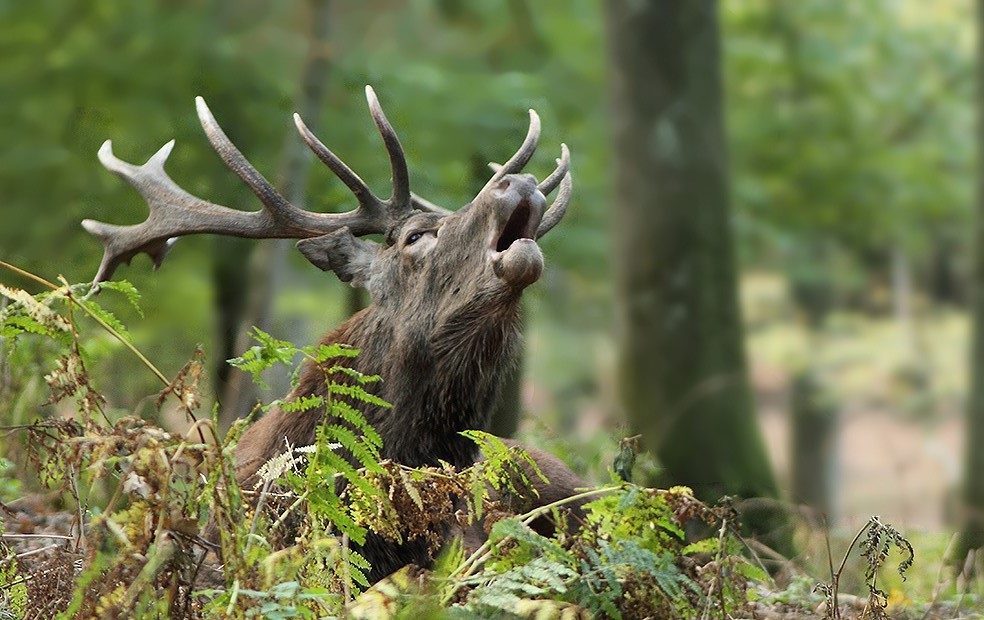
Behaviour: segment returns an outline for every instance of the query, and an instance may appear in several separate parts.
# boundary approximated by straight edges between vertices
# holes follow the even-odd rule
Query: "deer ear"
[[[299,241],[297,246],[301,253],[314,265],[325,271],[332,271],[344,282],[348,282],[354,287],[367,288],[371,273],[372,263],[379,250],[379,244],[357,238],[346,227],[332,233]]]

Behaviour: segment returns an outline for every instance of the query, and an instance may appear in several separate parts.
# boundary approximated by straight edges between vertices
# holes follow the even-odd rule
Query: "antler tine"
[[[230,231],[241,236],[256,236],[256,232],[264,223],[259,218],[265,215],[261,212],[240,212],[205,201],[190,194],[175,184],[166,173],[163,167],[174,146],[174,140],[167,143],[141,167],[119,160],[113,153],[111,140],[107,140],[97,153],[103,166],[125,180],[139,192],[147,203],[150,211],[147,220],[137,225],[119,226],[86,219],[81,223],[86,230],[100,239],[104,245],[104,256],[94,282],[99,282],[110,278],[119,265],[130,261],[136,254],[144,252],[150,255],[156,267],[160,266],[176,237],[190,233]]]
[[[372,86],[366,85],[365,90],[368,104],[372,118],[385,144],[390,160],[392,175],[392,194],[387,203],[391,209],[399,212],[411,209],[411,196],[407,161],[403,150],[395,131],[383,112]]]
[[[361,205],[371,210],[378,211],[382,210],[383,202],[373,193],[365,182],[346,164],[338,157],[313,134],[303,121],[298,113],[294,113],[294,122],[302,138],[311,150],[353,193]]]
[[[572,193],[572,178],[570,172],[570,153],[568,147],[561,143],[561,158],[556,160],[557,166],[551,174],[538,184],[538,190],[546,196],[552,192],[560,185],[560,189],[553,203],[545,213],[536,233],[536,238],[539,239],[555,226],[565,215]],[[505,166],[490,161],[489,165],[496,173],[493,179],[497,178]]]
[[[513,174],[522,170],[530,160],[536,150],[536,146],[540,141],[540,116],[532,107],[530,110],[530,127],[526,132],[526,137],[515,154],[506,163],[502,164],[493,176],[493,179],[498,180],[508,174]]]
[[[302,138],[308,146],[315,154],[354,194],[362,206],[382,216],[381,212],[385,210],[385,203],[375,195],[363,180],[348,166],[315,136],[304,123],[300,116],[295,113],[294,117],[295,123]],[[410,191],[410,203],[414,209],[445,215],[454,213]]]
[[[197,112],[202,128],[212,146],[226,164],[250,189],[259,199],[274,220],[282,222],[296,222],[301,211],[292,205],[249,163],[236,146],[232,143],[218,124],[203,98],[199,96],[195,98]]]
[[[537,148],[541,126],[539,117],[535,110],[531,109],[529,111],[530,122],[528,132],[522,144],[515,154],[497,171],[495,176],[500,178],[506,174],[513,174],[521,171],[529,161]]]
[[[529,109],[530,122],[527,135],[517,152],[504,164],[500,165],[493,162],[489,164],[495,172],[479,193],[483,193],[505,175],[520,172],[532,157],[537,147],[540,134],[540,119],[535,110]]]
[[[559,184],[559,191],[553,203],[544,214],[536,233],[536,239],[539,239],[547,233],[562,219],[565,214],[571,199],[573,186],[571,173],[568,171],[564,175]]]
[[[556,160],[558,165],[555,169],[549,176],[539,183],[538,188],[545,196],[550,194],[567,174],[570,168],[570,155],[568,147],[562,143],[561,146],[561,158]]]
[[[145,252],[151,257],[155,269],[159,268],[176,238],[167,238],[141,243],[137,242],[137,247],[132,247],[134,243],[127,243],[129,234],[128,227],[108,224],[90,219],[86,219],[81,222],[84,229],[101,240],[104,245],[104,254],[93,283],[101,282],[110,278],[119,264],[130,261],[138,252]],[[169,141],[154,154],[143,167],[138,167],[116,158],[112,151],[112,143],[107,139],[98,151],[98,156],[104,167],[127,180],[135,178],[141,174],[141,170],[148,168],[159,169],[163,174],[163,167],[175,144],[174,140]]]
[[[453,213],[453,211],[444,208],[412,192],[411,193],[411,202],[414,208],[421,211],[433,213],[440,215],[449,215]]]
[[[259,233],[260,238],[305,238],[322,235],[347,225],[356,235],[386,232],[387,224],[380,208],[383,203],[371,192],[362,180],[322,144],[295,114],[295,123],[301,132],[302,137],[320,158],[324,151],[337,162],[338,166],[329,166],[357,195],[360,207],[355,210],[343,213],[312,213],[296,207],[289,202],[254,168],[225,134],[201,97],[196,97],[196,105],[202,126],[211,144],[229,168],[236,173],[261,201],[266,210],[256,213],[266,215],[276,224]]]

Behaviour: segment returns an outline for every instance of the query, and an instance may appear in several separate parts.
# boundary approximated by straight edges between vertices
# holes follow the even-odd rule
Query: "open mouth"
[[[502,252],[508,249],[517,239],[528,238],[532,239],[535,233],[533,219],[533,210],[528,200],[522,200],[514,209],[495,245],[496,251]]]

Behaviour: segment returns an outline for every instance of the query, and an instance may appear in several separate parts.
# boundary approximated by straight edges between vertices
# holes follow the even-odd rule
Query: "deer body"
[[[300,238],[298,248],[316,267],[333,272],[342,280],[368,289],[374,303],[325,336],[324,344],[342,343],[360,349],[360,355],[344,362],[359,372],[383,377],[373,388],[393,408],[359,407],[383,439],[382,457],[410,466],[437,465],[441,460],[465,468],[479,456],[476,446],[459,431],[486,428],[505,375],[515,362],[520,340],[518,308],[523,291],[540,278],[544,258],[536,242],[564,216],[572,192],[568,151],[564,145],[556,170],[542,181],[520,171],[531,158],[539,137],[539,119],[531,109],[529,134],[516,154],[501,166],[473,200],[457,211],[447,211],[411,193],[405,157],[394,130],[386,119],[371,88],[366,87],[370,111],[387,148],[392,170],[393,194],[381,200],[295,116],[296,125],[307,145],[354,193],[360,207],[347,213],[310,213],[290,205],[244,158],[221,130],[202,99],[197,107],[204,130],[216,151],[263,203],[262,211],[244,212],[213,204],[185,192],[162,169],[174,142],[168,144],[141,167],[117,160],[108,141],[99,152],[103,164],[139,189],[151,209],[147,221],[134,226],[117,226],[86,220],[82,225],[105,242],[105,254],[95,281],[110,278],[117,265],[144,251],[159,265],[176,236],[207,232],[255,238]],[[289,414],[276,408],[245,431],[236,449],[237,477],[242,483],[252,479],[261,465],[290,446],[310,445],[325,412],[319,409]],[[423,542],[398,545],[371,535],[362,553],[374,566],[368,578],[375,581],[408,562],[427,563]],[[533,455],[556,484],[535,484],[547,502],[570,494],[581,481],[556,459],[538,450]],[[325,394],[325,375],[316,364],[307,363],[292,398]],[[360,238],[371,233],[383,234],[383,244]],[[560,188],[549,210],[544,196]]]

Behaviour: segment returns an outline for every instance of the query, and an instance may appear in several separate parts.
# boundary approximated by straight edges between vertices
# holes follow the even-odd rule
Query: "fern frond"
[[[325,398],[320,395],[310,395],[296,398],[291,400],[279,403],[280,409],[289,413],[294,413],[312,410],[320,407],[325,404]]]
[[[260,376],[262,372],[278,364],[291,365],[299,349],[289,342],[277,339],[254,325],[250,335],[258,344],[250,348],[241,356],[227,360],[229,364],[246,372],[250,373],[254,382],[268,390],[267,385]]]
[[[125,297],[141,318],[144,316],[141,306],[140,307],[141,296],[139,292],[129,281],[123,280],[111,280],[101,282],[98,286],[102,289],[106,289],[121,293]]]
[[[76,299],[78,303],[92,314],[99,318],[114,329],[124,338],[129,342],[133,341],[125,326],[115,315],[101,306],[90,300],[80,299]]]
[[[320,364],[334,358],[353,358],[358,356],[359,351],[349,345],[339,343],[321,344],[299,348],[299,351],[306,355],[314,361]]]
[[[12,318],[20,317],[14,326],[18,325],[23,327],[25,331],[53,337],[60,333],[72,333],[72,326],[70,321],[49,306],[51,298],[49,294],[42,294],[34,296],[22,289],[0,285],[0,295],[9,299],[12,303],[0,315],[0,324],[9,325]]]
[[[362,433],[362,439],[368,444],[374,446],[377,450],[382,448],[382,439],[374,427],[367,422],[363,414],[357,409],[348,404],[343,401],[332,401],[330,405],[330,414],[342,420],[350,425],[356,430]]]
[[[368,392],[360,386],[347,385],[334,382],[327,382],[328,394],[339,396],[345,396],[357,401],[385,408],[392,406],[384,400]]]
[[[327,376],[330,376],[336,374],[344,374],[354,379],[361,384],[367,384],[379,382],[383,379],[378,375],[368,375],[346,366],[337,365],[328,368],[324,371]]]

